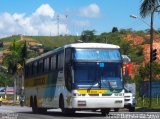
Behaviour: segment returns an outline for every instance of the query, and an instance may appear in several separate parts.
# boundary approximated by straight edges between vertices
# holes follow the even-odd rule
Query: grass
[[[0,41],[7,42],[13,42],[15,39],[15,41],[20,40],[20,36],[9,36],[11,37],[1,38]]]
[[[138,97],[137,100],[136,108],[137,107],[141,107],[145,108],[158,109],[159,108],[160,110],[160,97],[156,98],[152,98],[152,103],[150,108],[149,106],[150,102],[150,98],[146,98],[145,96],[144,100],[142,97]]]
[[[45,49],[52,49],[63,46],[64,45],[72,43],[75,43],[77,39],[78,41],[79,37],[75,36],[24,36],[32,40],[33,41],[37,42],[37,41],[41,44],[42,44]],[[21,39],[20,36],[10,36],[12,37],[8,37],[0,39],[0,41],[7,42],[13,42],[14,40],[17,41]],[[22,42],[17,42],[20,43]]]
[[[56,48],[67,44],[74,43],[78,38],[79,37],[73,36],[67,36],[65,37],[61,36],[57,37],[56,35],[56,37],[44,36],[30,36],[30,38],[34,39],[34,40],[39,42],[39,43],[43,44],[44,48]]]

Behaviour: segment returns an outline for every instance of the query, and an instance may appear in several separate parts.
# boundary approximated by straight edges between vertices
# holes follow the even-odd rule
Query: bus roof
[[[66,48],[68,47],[81,48],[112,48],[116,49],[121,48],[119,46],[111,44],[99,43],[76,43],[67,45],[63,46]]]
[[[117,49],[121,48],[117,45],[110,44],[100,43],[76,43],[72,44],[65,45],[62,47],[58,47],[60,48],[54,49],[37,57],[28,59],[26,63],[30,63],[31,62],[42,58],[46,56],[51,55],[51,54],[59,51],[65,48],[71,48],[69,47],[74,48],[83,48],[81,49],[86,48],[106,48],[113,49]]]

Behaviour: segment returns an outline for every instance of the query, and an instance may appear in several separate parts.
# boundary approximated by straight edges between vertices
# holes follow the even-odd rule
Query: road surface
[[[79,111],[74,114],[70,115],[63,115],[59,109],[57,109],[47,110],[49,111],[45,114],[33,114],[31,110],[32,109],[28,107],[12,106],[1,106],[0,109],[0,119],[159,119],[160,117],[160,112],[128,112],[128,110],[122,109],[118,112],[113,112],[113,111],[107,116],[106,117],[102,116],[100,112],[98,111],[94,112],[88,111]]]

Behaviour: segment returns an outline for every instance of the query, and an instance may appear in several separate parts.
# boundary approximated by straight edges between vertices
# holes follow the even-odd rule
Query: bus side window
[[[27,78],[29,74],[28,66],[29,67],[27,64],[25,67],[25,77]]]
[[[48,72],[49,70],[49,58],[45,58],[47,59],[44,59],[44,72]]]
[[[67,64],[71,62],[72,54],[71,49],[69,47],[67,50],[66,48],[65,57],[65,63],[67,63]]]
[[[62,69],[63,67],[63,62],[64,58],[63,57],[64,53],[62,52],[58,54],[58,69]]]
[[[39,65],[38,68],[38,72],[39,74],[43,73],[44,69],[43,71],[44,67],[44,64],[43,59],[41,59],[38,64]]]
[[[29,77],[33,76],[32,75],[32,64],[29,64]]]
[[[37,75],[37,68],[38,70],[37,65],[37,61],[35,61],[32,66],[33,70],[32,74],[35,75]]]
[[[55,55],[53,56],[52,56],[50,60],[51,60],[50,63],[51,61],[50,68],[51,70],[55,70],[56,68],[56,55]]]

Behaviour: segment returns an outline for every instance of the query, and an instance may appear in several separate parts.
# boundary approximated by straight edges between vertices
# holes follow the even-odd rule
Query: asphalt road
[[[63,115],[60,111],[59,109],[49,110],[48,111],[46,114],[34,114],[31,112],[31,108],[26,107],[14,106],[1,106],[0,109],[0,119],[80,119],[78,118],[85,119],[160,119],[160,112],[128,112],[128,110],[122,109],[118,112],[115,112],[111,111],[109,115],[105,117],[101,115],[101,113],[97,111],[98,112],[84,111],[79,111],[72,115]]]

